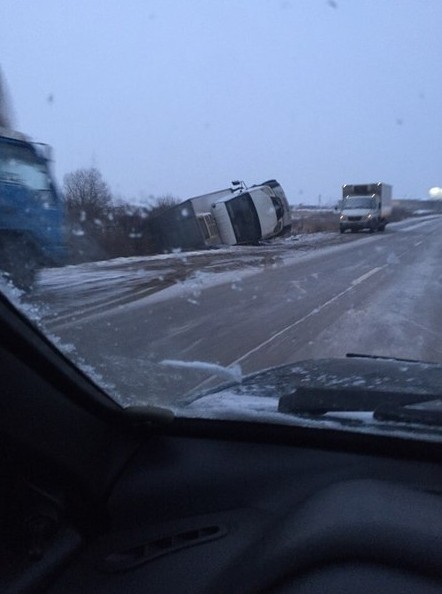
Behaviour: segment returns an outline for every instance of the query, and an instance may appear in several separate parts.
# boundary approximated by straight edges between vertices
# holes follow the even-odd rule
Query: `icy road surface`
[[[320,233],[278,240],[259,246],[233,246],[207,251],[181,252],[177,250],[170,254],[141,257],[123,258],[43,270],[40,274],[37,287],[31,299],[47,306],[41,311],[47,321],[53,318],[58,328],[64,318],[84,316],[108,309],[152,294],[174,285],[187,286],[192,294],[198,294],[201,288],[241,278],[252,271],[282,263],[284,259],[315,249],[323,245],[337,244],[350,241],[356,237],[348,235],[344,237],[333,233]]]
[[[217,366],[248,373],[272,366],[309,358],[342,357],[347,351],[442,362],[442,217],[433,217],[391,224],[383,234],[326,234],[283,240],[256,247],[237,247],[205,252],[179,253],[153,257],[120,259],[42,271],[38,289],[26,305],[57,344],[123,404],[147,402],[168,405],[189,401],[189,392],[206,388],[224,381],[214,373]],[[183,364],[163,365],[169,360]]]

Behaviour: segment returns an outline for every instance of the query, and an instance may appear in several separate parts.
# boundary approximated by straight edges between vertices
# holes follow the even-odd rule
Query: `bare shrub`
[[[297,234],[338,231],[339,227],[339,215],[336,211],[314,210],[295,210],[292,214],[292,233]]]

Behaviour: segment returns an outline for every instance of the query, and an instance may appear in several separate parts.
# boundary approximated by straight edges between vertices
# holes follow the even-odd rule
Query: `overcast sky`
[[[0,65],[13,102],[16,128],[54,147],[56,177],[61,186],[64,174],[78,168],[97,166],[114,193],[134,202],[169,193],[182,199],[228,186],[234,178],[253,184],[275,177],[282,184],[291,203],[324,203],[337,199],[342,184],[381,181],[393,184],[395,197],[426,198],[430,187],[442,185],[442,0],[83,0],[0,0]]]

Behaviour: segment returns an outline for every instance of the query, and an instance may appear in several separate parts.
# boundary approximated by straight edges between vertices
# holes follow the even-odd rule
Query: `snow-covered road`
[[[347,351],[442,362],[442,243],[442,217],[392,223],[384,234],[323,234],[280,241],[257,247],[236,247],[206,252],[178,253],[154,257],[119,259],[43,271],[37,291],[22,301],[41,326],[63,350],[125,404],[149,401],[167,405],[187,399],[189,391],[208,387],[222,380],[213,378],[218,366],[227,367],[235,373],[248,373],[271,366],[312,358],[344,356]],[[164,366],[164,360],[174,361],[175,365]]]
[[[206,251],[184,252],[177,251],[162,255],[113,259],[44,270],[40,272],[37,286],[31,297],[32,302],[40,305],[43,318],[48,325],[58,326],[69,323],[73,316],[76,321],[81,317],[92,317],[96,314],[148,296],[176,285],[194,295],[199,293],[202,289],[228,282],[238,281],[245,276],[268,267],[276,266],[320,247],[344,244],[363,236],[341,236],[335,233],[318,233],[278,240],[259,246],[235,246]]]

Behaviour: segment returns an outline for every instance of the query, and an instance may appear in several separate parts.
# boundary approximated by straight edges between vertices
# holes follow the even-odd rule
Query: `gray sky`
[[[0,64],[12,98],[17,128],[54,147],[56,178],[61,185],[64,174],[81,167],[97,166],[115,194],[137,201],[170,193],[182,199],[228,186],[233,178],[252,184],[274,177],[281,182],[291,203],[325,203],[338,197],[342,183],[381,181],[393,184],[395,197],[426,198],[430,187],[442,185],[442,0],[155,0],[0,0]]]

